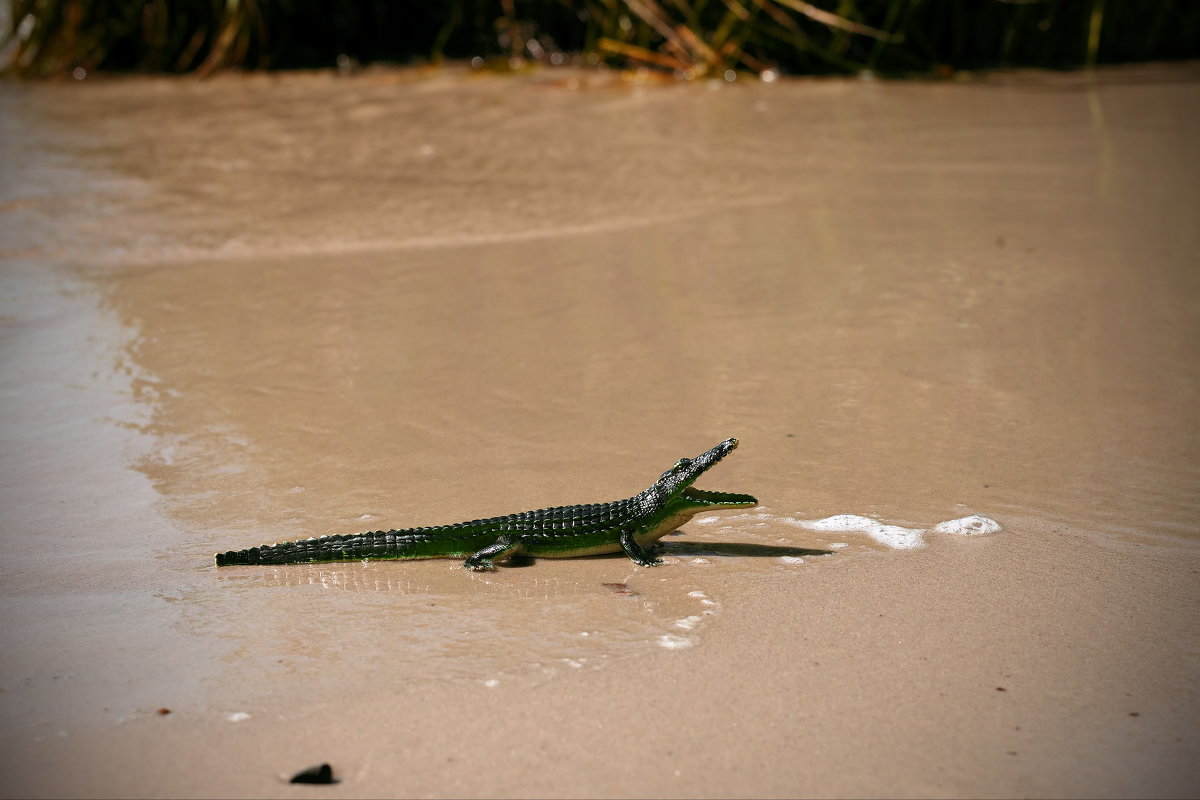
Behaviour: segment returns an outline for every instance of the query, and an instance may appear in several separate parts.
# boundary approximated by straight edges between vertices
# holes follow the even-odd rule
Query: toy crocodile
[[[647,566],[662,563],[651,552],[656,541],[696,514],[716,509],[752,507],[758,503],[751,495],[699,490],[691,486],[697,478],[737,447],[738,441],[731,437],[693,459],[681,459],[648,488],[631,498],[607,503],[555,507],[448,525],[317,537],[216,554],[216,566],[387,559],[465,558],[465,567],[475,570],[494,569],[494,561],[517,555],[557,558],[624,552],[638,565]]]

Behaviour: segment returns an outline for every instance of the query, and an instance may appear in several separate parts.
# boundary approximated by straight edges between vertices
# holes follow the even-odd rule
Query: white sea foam
[[[658,637],[657,643],[661,646],[668,649],[681,649],[689,647],[694,644],[694,640],[687,637],[670,634],[665,634]]]
[[[915,549],[925,546],[925,535],[932,533],[941,534],[974,535],[994,533],[1002,530],[1002,526],[992,519],[977,515],[941,522],[927,528],[911,528],[884,523],[875,519],[859,515],[843,514],[816,520],[807,520],[789,516],[775,516],[776,521],[813,531],[843,533],[864,533],[877,542],[892,549]],[[848,545],[840,542],[829,545],[830,549],[842,549]],[[759,514],[744,516],[758,518]]]
[[[901,525],[893,525],[851,513],[844,513],[822,519],[810,519],[765,513],[746,513],[737,517],[725,517],[726,523],[736,519],[755,519],[750,528],[760,527],[762,519],[767,519],[807,530],[815,530],[824,533],[861,533],[869,536],[881,545],[900,551],[925,547],[925,534],[953,534],[961,536],[977,536],[981,534],[994,534],[1004,528],[994,519],[973,515],[938,523],[928,528],[906,528]],[[847,547],[847,542],[835,542],[827,546],[834,551]]]

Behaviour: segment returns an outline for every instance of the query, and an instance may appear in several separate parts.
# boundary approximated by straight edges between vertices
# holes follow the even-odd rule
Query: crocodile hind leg
[[[519,538],[511,535],[504,535],[499,537],[495,543],[479,550],[466,559],[464,566],[472,570],[478,571],[495,569],[494,560],[503,559],[511,555],[522,553],[523,549]]]
[[[626,529],[620,535],[620,543],[625,553],[636,563],[642,566],[651,566],[664,563],[653,555],[652,549],[643,548],[636,540],[632,529]]]

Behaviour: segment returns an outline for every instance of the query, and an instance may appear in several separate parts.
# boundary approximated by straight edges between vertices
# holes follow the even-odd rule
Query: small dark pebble
[[[1138,717],[1140,714],[1140,712],[1129,712],[1129,716],[1132,717]]]
[[[331,766],[327,763],[318,766],[314,766],[301,771],[297,773],[291,778],[290,783],[325,784],[331,784],[335,782],[334,780]]]
[[[996,687],[996,691],[1003,692],[1004,692],[1007,690],[1003,687]]]
[[[164,707],[157,709],[157,714],[162,715],[166,715],[171,713],[171,709]]]

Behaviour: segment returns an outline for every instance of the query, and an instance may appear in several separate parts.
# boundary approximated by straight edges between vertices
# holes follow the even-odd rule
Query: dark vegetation
[[[0,63],[8,72],[30,77],[77,76],[96,70],[209,73],[222,69],[302,68],[387,62],[439,61],[445,58],[481,58],[492,64],[516,68],[533,63],[581,63],[657,69],[692,78],[736,72],[830,73],[872,70],[885,74],[947,74],[955,70],[1015,66],[1070,68],[1125,61],[1200,57],[1200,3],[1195,0],[741,0],[191,0],[0,0],[4,40]]]

